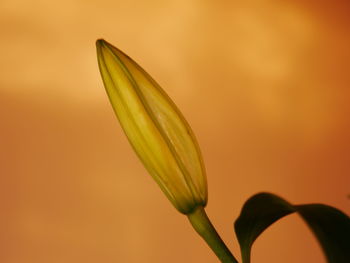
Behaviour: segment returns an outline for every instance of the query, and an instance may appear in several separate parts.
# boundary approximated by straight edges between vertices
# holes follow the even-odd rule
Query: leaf
[[[235,223],[235,230],[241,249],[242,259],[244,263],[250,262],[250,253],[251,247],[254,242],[259,235],[268,227],[276,221],[281,218],[289,214],[294,212],[296,210],[289,203],[282,199],[278,197],[271,194],[265,193],[261,193],[252,197],[245,203],[243,207],[240,215]]]
[[[250,198],[244,205],[240,215],[234,224],[235,230],[241,249],[242,259],[244,263],[250,263],[250,254],[251,248],[254,242],[261,233],[272,224],[283,217],[296,211],[303,219],[311,229],[317,238],[327,258],[330,263],[350,263],[350,218],[342,212],[330,206],[319,204],[297,205],[294,206],[278,196],[268,193],[259,193]]]
[[[339,210],[329,206],[320,204],[311,204],[309,205],[301,205],[295,206],[298,212],[314,233],[320,243],[329,262],[340,263],[350,263],[350,218]]]

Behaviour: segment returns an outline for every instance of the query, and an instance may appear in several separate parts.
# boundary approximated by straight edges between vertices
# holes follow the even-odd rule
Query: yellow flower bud
[[[179,211],[185,214],[189,214],[199,206],[205,206],[207,201],[207,187],[205,171],[200,151],[192,130],[176,106],[150,75],[143,70],[138,64],[120,50],[103,40],[97,40],[97,53],[100,71],[108,95],[113,108],[128,139],[136,153],[148,171],[168,198]]]

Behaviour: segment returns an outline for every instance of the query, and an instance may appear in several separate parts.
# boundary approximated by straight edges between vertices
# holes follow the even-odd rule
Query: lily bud
[[[200,151],[192,130],[176,106],[151,76],[147,73],[134,61],[120,50],[103,40],[97,40],[97,53],[99,66],[104,85],[113,108],[130,143],[138,156],[148,171],[174,206],[182,213],[188,214],[194,211],[197,207],[207,205],[207,187],[205,171]]]

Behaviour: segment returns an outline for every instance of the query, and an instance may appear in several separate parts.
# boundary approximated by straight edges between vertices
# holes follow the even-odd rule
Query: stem
[[[192,225],[198,234],[202,237],[217,256],[222,263],[239,263],[232,254],[216,231],[214,227],[211,223],[203,207],[199,205],[192,213],[187,215]]]

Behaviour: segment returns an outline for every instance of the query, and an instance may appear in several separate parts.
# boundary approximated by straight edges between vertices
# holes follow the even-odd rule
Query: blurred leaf
[[[260,234],[268,227],[276,221],[281,218],[289,214],[294,212],[295,210],[291,205],[282,199],[275,196],[271,194],[265,193],[260,193],[250,198],[244,205],[242,209],[241,213],[239,217],[235,223],[235,229],[238,240],[240,244],[243,262],[247,263],[250,262],[250,253],[251,247],[253,243]]]
[[[321,245],[329,262],[332,263],[350,263],[350,218],[340,211],[332,207],[320,204],[298,205],[294,206],[277,196],[269,193],[259,193],[250,198],[243,206],[241,213],[234,226],[238,240],[240,244],[243,263],[250,263],[250,254],[251,248],[254,242],[261,233],[272,224],[283,217],[294,212],[298,212],[314,233]]]
[[[339,210],[329,206],[321,204],[311,204],[309,205],[301,205],[295,206],[298,212],[311,229],[318,239],[329,262],[340,263],[350,263],[350,218]]]

